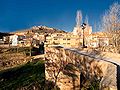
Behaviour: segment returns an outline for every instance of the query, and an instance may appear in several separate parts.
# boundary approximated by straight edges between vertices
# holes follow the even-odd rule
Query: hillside
[[[28,29],[15,31],[16,32],[11,32],[11,34],[17,33],[28,32],[40,33],[38,34],[43,33],[65,33],[65,31],[53,28],[52,28],[45,26],[34,26]]]

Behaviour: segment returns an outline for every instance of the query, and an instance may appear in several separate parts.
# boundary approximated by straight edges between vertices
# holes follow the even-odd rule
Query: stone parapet
[[[112,63],[100,60],[97,60],[93,58],[88,56],[82,55],[81,54],[67,49],[61,48],[47,48],[49,47],[45,48],[45,52],[46,52],[45,56],[46,62],[46,79],[55,82],[56,85],[62,90],[79,90],[80,88],[90,86],[89,84],[91,84],[93,82],[99,82],[99,89],[104,90],[105,88],[109,88],[111,90],[117,90],[117,69],[116,65],[112,64]],[[87,86],[84,86],[85,85]]]

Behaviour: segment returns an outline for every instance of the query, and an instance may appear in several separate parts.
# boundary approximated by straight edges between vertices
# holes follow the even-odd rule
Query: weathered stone
[[[55,72],[59,72],[58,76],[57,77],[57,81],[56,83],[61,90],[79,90],[80,88],[80,74],[81,72],[89,79],[94,77],[94,75],[97,75],[99,80],[101,77],[102,79],[100,83],[101,89],[103,90],[104,87],[115,88],[114,90],[116,90],[117,85],[116,82],[116,65],[112,64],[112,63],[100,60],[96,60],[93,58],[86,56],[78,54],[80,53],[73,52],[69,50],[65,50],[62,48],[58,49],[54,48],[46,48],[46,53],[45,57],[48,63],[49,62],[56,64],[49,67],[50,66],[46,64],[46,79],[47,79],[51,80],[55,82]],[[63,72],[66,70],[62,68],[69,64],[73,64],[76,68],[77,66],[78,71],[76,72],[71,72],[73,73],[78,77],[76,78],[70,77],[71,71],[67,70],[67,72],[69,72],[68,76]],[[56,68],[55,66],[56,65]]]

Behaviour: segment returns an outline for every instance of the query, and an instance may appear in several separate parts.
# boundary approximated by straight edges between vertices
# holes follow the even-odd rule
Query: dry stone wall
[[[27,63],[29,60],[30,62],[30,57],[25,56],[23,53],[4,53],[0,54],[0,70],[2,70],[14,67],[20,65]]]
[[[65,49],[63,49],[47,48],[46,51],[46,56],[45,54],[46,60],[46,79],[51,81],[56,82],[54,83],[58,85],[56,86],[59,86],[61,90],[71,90],[76,87],[78,86],[79,89],[79,75],[78,75],[79,73],[77,68],[71,63],[66,60],[66,56],[64,50]],[[66,70],[69,69],[69,66],[71,70]],[[66,66],[67,64],[68,66],[67,68]],[[64,68],[66,67],[66,69]]]

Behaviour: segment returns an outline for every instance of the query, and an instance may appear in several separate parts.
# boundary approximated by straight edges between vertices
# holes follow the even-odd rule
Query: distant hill
[[[0,32],[0,39],[4,38],[3,37],[3,36],[7,36],[12,35],[10,33],[6,33]]]
[[[12,34],[16,33],[27,32],[31,31],[35,33],[40,33],[38,34],[43,33],[65,33],[65,31],[53,28],[52,28],[45,26],[33,26],[35,27],[31,27],[30,29],[21,30],[14,32],[12,32]]]

